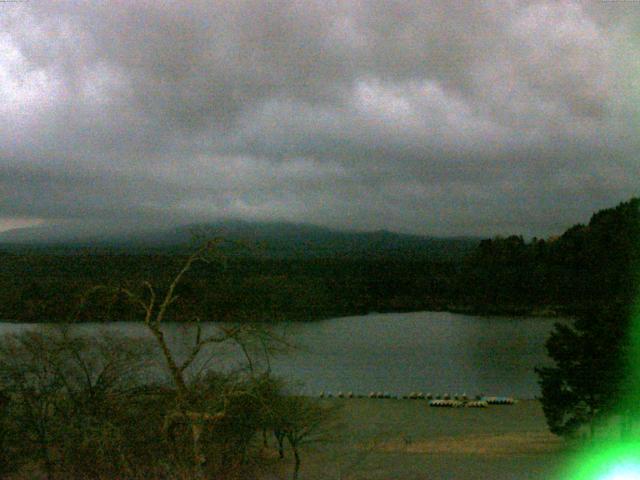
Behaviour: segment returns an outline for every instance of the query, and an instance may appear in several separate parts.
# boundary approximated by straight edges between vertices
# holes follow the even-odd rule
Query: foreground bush
[[[325,411],[308,399],[285,396],[283,383],[266,374],[249,371],[230,374],[210,373],[187,385],[188,395],[186,401],[173,387],[144,384],[145,370],[154,364],[150,359],[158,357],[152,344],[111,336],[90,337],[71,334],[68,329],[45,331],[32,331],[4,337],[0,342],[0,445],[2,478],[12,473],[32,478],[36,475],[49,479],[176,479],[200,477],[214,479],[257,478],[277,467],[276,444],[282,455],[286,440],[295,457],[294,479],[300,467],[300,445],[316,433]],[[197,452],[192,440],[197,437]]]

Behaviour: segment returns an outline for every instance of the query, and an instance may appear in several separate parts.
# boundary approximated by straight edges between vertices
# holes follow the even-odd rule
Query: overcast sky
[[[638,193],[640,173],[640,1],[363,1],[329,0],[309,1],[72,1],[0,2],[0,230],[35,223],[61,223],[104,229],[206,221],[222,217],[304,222],[349,229],[384,229],[433,235],[552,235]]]

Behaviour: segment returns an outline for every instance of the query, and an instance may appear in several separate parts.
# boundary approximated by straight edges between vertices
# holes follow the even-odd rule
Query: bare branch
[[[194,263],[198,261],[205,261],[205,253],[214,247],[215,244],[212,240],[202,245],[194,252],[190,255],[182,268],[174,278],[167,292],[156,316],[154,321],[157,325],[163,320],[166,310],[178,297],[173,294],[176,288],[184,276],[191,268]]]
[[[147,288],[150,294],[149,304],[149,310],[152,311],[155,305],[156,299],[156,295],[155,291],[153,287],[148,281],[144,281],[142,286]]]
[[[153,299],[151,300],[149,304],[145,303],[143,299],[139,296],[135,294],[128,289],[124,288],[120,288],[118,292],[124,293],[131,302],[137,304],[142,307],[145,312],[145,323],[149,323],[152,315]]]
[[[194,346],[185,361],[180,365],[179,370],[183,372],[192,364],[205,346],[216,343],[222,343],[233,338],[234,332],[238,331],[240,327],[229,330],[222,329],[224,334],[218,335],[212,335],[202,339],[202,332],[200,323],[198,318],[196,325],[197,330],[196,339]]]

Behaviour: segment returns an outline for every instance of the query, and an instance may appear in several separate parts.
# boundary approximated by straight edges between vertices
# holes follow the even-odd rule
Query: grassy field
[[[327,402],[341,406],[336,420],[338,433],[331,441],[308,445],[302,462],[301,479],[431,479],[510,479],[555,479],[558,471],[570,456],[571,449],[560,439],[548,432],[540,405],[537,401],[527,400],[512,406],[493,406],[485,409],[457,408],[431,408],[425,400],[334,399]]]

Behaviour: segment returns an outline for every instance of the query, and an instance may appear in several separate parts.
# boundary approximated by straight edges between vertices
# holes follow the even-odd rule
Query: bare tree
[[[170,431],[176,423],[187,423],[190,429],[193,445],[193,459],[198,472],[205,460],[200,450],[200,438],[206,424],[214,424],[225,416],[224,409],[213,414],[206,412],[198,412],[190,410],[192,401],[185,373],[207,345],[224,342],[236,334],[241,327],[237,326],[228,328],[222,327],[216,334],[203,336],[199,318],[195,319],[196,336],[193,343],[185,359],[179,363],[167,340],[163,322],[170,306],[178,300],[176,289],[195,263],[202,262],[208,263],[217,252],[217,248],[221,240],[216,239],[205,242],[190,255],[171,282],[164,295],[159,296],[155,289],[149,281],[143,282],[142,286],[146,294],[138,294],[127,288],[120,288],[120,291],[126,295],[132,303],[140,307],[144,315],[143,320],[144,324],[155,339],[160,349],[176,390],[177,406],[176,410],[168,414],[165,420],[165,431]]]
[[[35,454],[44,466],[46,475],[49,480],[54,478],[54,462],[52,456],[52,448],[55,416],[64,386],[51,361],[51,353],[46,341],[46,337],[36,332],[26,332],[19,335],[10,335],[4,338],[0,348],[0,372],[3,389],[14,398],[19,407],[15,417],[20,423],[25,442],[33,445]]]
[[[76,335],[67,327],[56,327],[3,336],[0,342],[0,381],[2,389],[12,398],[12,419],[24,446],[31,444],[49,479],[54,477],[56,464],[65,457],[63,451],[65,447],[74,450],[93,433],[87,425],[99,425],[103,428],[111,415],[106,415],[119,398],[133,390],[137,373],[141,367],[146,353],[143,345],[110,335]],[[74,467],[67,462],[67,467]]]
[[[160,348],[164,362],[171,376],[176,392],[177,408],[166,415],[164,432],[171,432],[177,424],[185,425],[190,430],[193,449],[193,461],[198,476],[202,475],[202,466],[206,460],[201,450],[201,437],[205,430],[214,431],[227,416],[228,401],[224,401],[217,412],[203,411],[202,406],[197,406],[196,395],[190,387],[186,374],[210,345],[233,341],[242,350],[252,375],[255,369],[252,353],[257,345],[268,357],[273,348],[269,345],[280,340],[267,329],[251,323],[244,323],[229,325],[217,325],[214,333],[204,334],[200,318],[194,318],[191,323],[195,331],[192,343],[187,349],[186,355],[180,360],[169,344],[163,323],[171,306],[178,300],[177,288],[195,264],[224,260],[219,250],[222,239],[217,238],[203,242],[187,258],[163,294],[159,294],[157,289],[148,281],[142,282],[142,293],[138,293],[128,288],[120,288],[119,291],[126,295],[129,301],[141,308],[144,323]]]
[[[306,444],[329,440],[328,426],[335,414],[334,410],[323,406],[309,398],[296,396],[282,396],[274,407],[275,412],[275,419],[273,427],[274,434],[278,442],[279,456],[284,457],[284,447],[283,440],[286,439],[291,447],[294,457],[293,480],[298,480],[301,463],[301,447]]]
[[[148,341],[132,340],[110,333],[104,332],[90,336],[76,332],[69,324],[55,326],[46,337],[49,350],[54,354],[49,357],[52,367],[62,381],[66,395],[76,410],[92,414],[97,414],[111,395],[128,395],[139,386],[139,374],[148,365],[151,354],[151,345]]]

